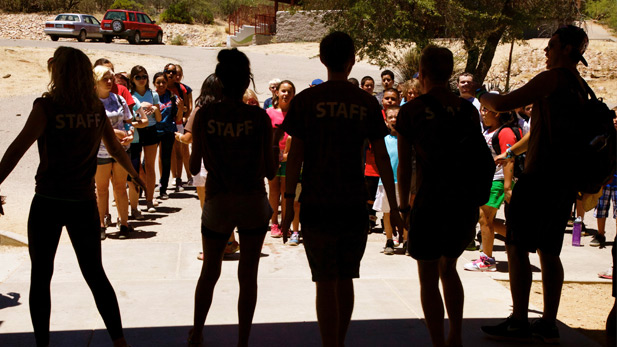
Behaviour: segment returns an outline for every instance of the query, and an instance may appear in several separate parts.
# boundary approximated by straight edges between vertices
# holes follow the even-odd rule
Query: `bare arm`
[[[554,70],[550,70],[541,73],[536,76],[526,84],[520,88],[508,94],[502,95],[488,93],[481,95],[479,100],[484,106],[493,111],[498,112],[513,110],[518,107],[529,105],[553,92],[557,87],[559,79],[559,72]]]
[[[7,149],[0,163],[0,185],[12,171],[23,156],[30,147],[43,133],[46,127],[47,120],[42,106],[38,102],[31,112],[27,121],[23,129]]]
[[[136,128],[144,128],[148,126],[148,119],[145,112],[145,107],[141,107],[135,112],[136,114],[135,119],[131,124]]]
[[[407,208],[410,204],[410,196],[412,173],[412,150],[411,145],[404,136],[399,133],[397,137],[398,145],[399,162],[398,169],[398,174],[397,178],[401,208]]]
[[[526,152],[528,148],[530,133],[527,133],[517,142],[513,145],[510,149],[514,155],[520,155]],[[505,165],[509,161],[513,161],[513,159],[506,159],[507,154],[508,153],[504,152],[495,157],[495,163],[499,165]]]

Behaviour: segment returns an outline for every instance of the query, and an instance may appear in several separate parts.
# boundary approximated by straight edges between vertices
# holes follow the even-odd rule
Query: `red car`
[[[160,44],[163,42],[163,32],[160,26],[156,25],[145,12],[117,9],[113,9],[106,12],[101,24],[101,32],[106,43],[110,43],[116,37],[128,40],[132,44],[140,44],[145,39]]]

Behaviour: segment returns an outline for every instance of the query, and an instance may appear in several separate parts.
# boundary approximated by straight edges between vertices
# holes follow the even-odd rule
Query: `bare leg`
[[[97,170],[95,176],[96,190],[98,210],[99,212],[100,226],[103,227],[104,219],[107,213],[108,213],[107,208],[109,196],[109,182],[111,177],[112,171],[112,163],[108,163],[110,164],[97,165]]]
[[[295,201],[294,204],[294,218],[292,223],[293,225],[293,229],[294,231],[299,232],[300,228],[300,214],[301,204],[299,201]]]
[[[271,218],[271,224],[278,224],[278,212],[280,192],[280,177],[276,177],[273,179],[268,181],[269,187],[269,201],[270,205],[273,210],[273,214]]]
[[[564,277],[564,270],[559,256],[545,254],[538,250],[542,271],[543,296],[544,310],[542,318],[546,321],[551,323],[555,323],[560,300]]]
[[[238,346],[248,346],[249,337],[257,299],[257,292],[258,288],[257,283],[258,266],[260,261],[261,251],[265,236],[265,232],[258,235],[240,233],[239,235],[242,246],[238,268],[238,278],[240,289],[238,304],[239,328],[239,337]]]
[[[528,314],[529,298],[532,278],[532,274],[530,265],[528,252],[520,247],[515,245],[506,245],[507,250],[509,274],[513,304],[513,310],[512,317],[520,321],[528,321]]]
[[[114,195],[116,199],[116,205],[119,217],[121,222],[121,225],[128,226],[129,205],[127,193],[126,189],[127,177],[127,171],[121,166],[117,163],[112,163],[112,183],[113,187]]]
[[[393,230],[390,221],[390,213],[384,213],[383,216],[383,225],[387,240],[389,240],[393,238]]]
[[[190,163],[189,165],[190,157],[190,151],[189,146],[190,145],[181,143],[180,146],[181,146],[182,158],[183,165],[187,176],[187,181],[192,177],[190,171]]]
[[[156,182],[155,165],[157,149],[158,145],[156,143],[155,145],[145,146],[143,148],[144,152],[145,166],[146,179],[145,181],[146,185],[146,189],[145,193],[146,201],[152,202],[154,197],[154,191]]]
[[[327,347],[344,346],[345,337],[350,322],[354,304],[354,292],[352,279],[341,279],[337,280],[325,281],[316,282],[317,292],[316,303],[317,315],[323,346]]]
[[[196,189],[196,191],[200,201],[200,207],[204,208],[203,207],[205,200],[206,195],[205,186],[197,186]]]
[[[605,234],[606,220],[608,219],[605,217],[603,218],[597,218],[597,228],[598,234],[603,235]]]
[[[203,327],[212,302],[213,292],[215,286],[220,276],[221,270],[221,265],[224,251],[226,244],[226,239],[220,239],[206,238],[202,236],[202,244],[204,251],[204,259],[200,276],[196,286],[194,316],[194,325],[192,335],[190,337],[192,341],[201,341],[203,334]]]
[[[446,341],[446,345],[451,346],[462,346],[462,328],[464,297],[464,292],[462,284],[456,268],[457,259],[448,258],[442,257],[439,262],[439,271],[444,293],[445,304],[449,320],[449,333]]]
[[[482,242],[482,249],[483,253],[492,258],[493,247],[494,241],[494,232],[495,232],[493,224],[497,209],[485,205],[480,207],[480,220],[479,218],[481,232]]]
[[[286,205],[284,202],[283,195],[284,197],[286,186],[286,181],[285,177],[280,177],[280,184],[281,208],[281,213],[284,217],[286,210]]]
[[[420,284],[421,301],[427,327],[432,340],[433,346],[445,346],[444,329],[444,312],[443,303],[439,287],[439,261],[424,261],[418,260],[418,268]]]

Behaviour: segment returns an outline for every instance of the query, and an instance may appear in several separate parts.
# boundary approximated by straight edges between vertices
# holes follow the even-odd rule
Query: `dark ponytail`
[[[225,49],[220,51],[217,57],[218,63],[215,70],[215,73],[223,87],[222,91],[224,96],[231,99],[241,99],[243,96],[245,91],[249,84],[249,82],[253,80],[253,76],[250,70],[250,62],[247,56],[235,48],[231,49]]]

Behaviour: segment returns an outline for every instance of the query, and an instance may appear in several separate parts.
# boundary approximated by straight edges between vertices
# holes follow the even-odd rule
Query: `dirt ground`
[[[605,331],[606,323],[606,319],[616,299],[611,296],[611,284],[609,280],[605,283],[565,283],[562,290],[562,294],[557,319],[568,326],[593,339],[603,346],[606,346],[606,336]],[[530,305],[540,310],[543,308],[542,287],[541,282],[533,282],[531,290]],[[507,281],[498,281],[509,289],[511,284]]]

